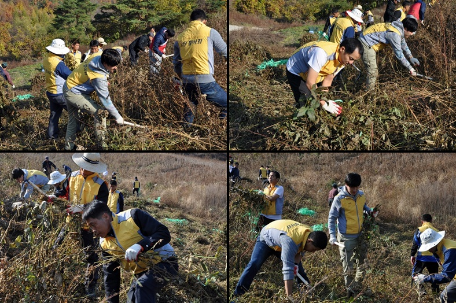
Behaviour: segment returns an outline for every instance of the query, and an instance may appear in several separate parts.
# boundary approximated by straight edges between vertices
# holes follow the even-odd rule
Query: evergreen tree
[[[57,8],[54,12],[55,17],[52,25],[60,36],[64,37],[66,41],[67,41],[77,38],[82,42],[87,42],[91,39],[92,35],[95,31],[95,27],[91,23],[91,15],[98,5],[90,3],[90,0],[64,0]]]

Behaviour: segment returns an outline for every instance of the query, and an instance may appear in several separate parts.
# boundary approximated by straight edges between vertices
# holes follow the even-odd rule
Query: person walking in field
[[[340,45],[336,43],[325,41],[316,41],[307,43],[300,48],[288,59],[286,67],[287,68],[286,75],[295,99],[295,106],[299,108],[306,105],[308,101],[312,96],[311,91],[313,86],[321,84],[324,87],[330,87],[336,74],[342,70],[348,64],[353,64],[355,60],[360,59],[364,51],[362,44],[356,38],[347,38]],[[342,107],[338,105],[335,101],[329,100],[330,101],[318,100],[323,109],[334,115],[340,115],[342,111]]]
[[[332,184],[332,189],[330,191],[328,195],[328,205],[330,208],[332,204],[335,196],[337,195],[339,191],[338,190],[337,184],[335,183]]]
[[[398,21],[394,21],[391,23],[379,23],[374,25],[363,31],[363,32],[358,39],[362,44],[364,48],[364,52],[362,58],[367,70],[367,78],[366,82],[367,90],[374,90],[378,75],[378,71],[376,59],[376,53],[387,45],[391,46],[396,57],[400,61],[403,66],[409,70],[410,75],[415,76],[417,75],[416,71],[411,65],[418,66],[420,65],[419,59],[414,58],[405,40],[415,34],[418,27],[417,21],[412,18],[405,18],[402,22]],[[409,58],[410,62],[406,59],[406,57]]]
[[[355,38],[355,32],[358,32],[357,27],[358,23],[364,23],[363,19],[363,14],[361,10],[356,8],[351,11],[347,11],[348,17],[343,17],[337,18],[333,25],[331,29],[331,33],[329,41],[335,43],[340,44],[346,39],[351,38]]]
[[[64,171],[68,178],[71,174],[72,172],[72,171],[70,167],[65,165],[64,163],[62,166],[62,167]]]
[[[38,187],[44,192],[46,192],[50,189],[50,185],[48,184],[49,180],[47,176],[42,172],[38,170],[29,170],[25,169],[15,168],[12,172],[12,178],[18,182],[21,186],[20,198],[26,200],[30,198],[34,190],[34,187],[28,183],[30,182],[34,184]]]
[[[178,260],[173,248],[170,244],[171,236],[167,227],[159,222],[143,209],[130,209],[117,214],[113,213],[105,203],[94,200],[86,209],[82,216],[95,235],[100,238],[100,245],[105,263],[103,264],[105,296],[108,303],[119,303],[119,297],[121,281],[121,268],[126,271],[135,274],[127,294],[127,302],[157,303],[157,292],[178,274]]]
[[[330,236],[329,243],[335,246],[337,241],[343,246],[338,248],[342,262],[344,281],[347,292],[347,296],[354,296],[363,289],[362,284],[365,273],[365,267],[364,263],[367,252],[367,244],[363,239],[363,220],[364,222],[363,211],[376,218],[378,212],[374,212],[366,205],[366,198],[363,192],[359,188],[361,181],[361,176],[356,173],[348,173],[345,179],[345,186],[339,187],[339,194],[335,197],[330,209],[328,220],[328,227]],[[352,257],[356,247],[359,251],[356,261]],[[363,293],[368,296],[373,293],[368,287]],[[357,264],[356,271],[354,269],[355,262]],[[356,274],[353,280],[353,273]]]
[[[172,37],[174,37],[175,33],[173,29],[164,27],[159,30],[157,34],[153,38],[150,44],[149,56],[150,64],[150,71],[152,75],[158,75],[161,69],[161,65],[162,63],[163,57],[166,53],[166,48],[168,40]]]
[[[240,296],[249,290],[251,283],[265,261],[273,254],[282,261],[282,270],[286,297],[292,296],[293,280],[298,272],[306,281],[310,290],[310,281],[304,270],[301,260],[305,252],[313,252],[325,249],[327,245],[328,239],[326,233],[319,231],[314,231],[308,226],[296,221],[290,220],[277,220],[265,226],[261,231],[254,246],[250,261],[244,270],[238,282],[234,291],[234,296]]]
[[[423,232],[429,228],[430,228],[438,232],[438,231],[432,224],[432,216],[429,214],[424,214],[421,221],[422,225],[417,228],[413,236],[413,242],[411,250],[411,256],[410,260],[413,267],[412,272],[412,277],[417,274],[421,274],[426,267],[429,274],[438,273],[438,266],[439,268],[438,260],[433,255],[433,254],[427,251],[418,251],[421,245],[421,241],[420,237]],[[432,293],[439,293],[439,286],[435,284],[432,284]],[[426,294],[424,287],[420,286],[420,294],[422,295]]]
[[[120,192],[117,188],[117,181],[111,179],[110,186],[108,200],[108,206],[111,211],[116,214],[123,211],[124,209],[124,198],[122,192]]]
[[[135,179],[133,183],[133,196],[135,193],[135,191],[138,198],[139,196],[140,186],[140,182],[139,182],[137,177],[135,177]]]
[[[281,220],[283,211],[284,199],[284,188],[277,183],[280,181],[280,173],[276,171],[271,171],[268,178],[269,184],[263,191],[264,195],[264,199],[266,204],[261,213],[257,223],[256,229],[259,233],[263,227],[276,220]]]
[[[263,165],[261,165],[259,171],[259,173],[258,180],[263,181],[268,179],[268,177],[266,167],[265,169]]]
[[[107,77],[111,73],[115,72],[121,61],[121,56],[119,52],[113,49],[106,49],[100,56],[96,56],[84,62],[74,70],[65,82],[63,87],[63,91],[67,104],[69,117],[65,141],[65,150],[73,150],[77,147],[74,142],[76,138],[78,111],[86,112],[94,117],[94,122],[95,134],[99,148],[103,148],[103,140],[106,129],[102,126],[99,114],[102,107],[89,96],[95,90],[104,108],[116,119],[117,124],[121,125],[125,122],[112,102],[109,94]]]
[[[174,46],[174,54],[173,58],[174,70],[182,81],[184,89],[189,99],[190,105],[185,104],[184,114],[185,126],[189,126],[193,123],[194,117],[200,96],[204,94],[207,100],[220,108],[219,119],[225,119],[227,114],[227,92],[215,81],[214,74],[214,49],[227,60],[227,44],[216,30],[207,26],[207,15],[202,9],[195,9],[190,16],[190,25],[178,36]]]
[[[11,85],[13,89],[15,89],[15,85],[14,85],[11,77],[8,71],[8,67],[7,62],[3,62],[1,65],[1,67],[3,71],[3,76],[6,81]]]
[[[49,180],[50,175],[52,171],[52,168],[57,169],[56,165],[52,162],[50,161],[48,156],[46,156],[44,161],[42,163],[42,169],[43,171],[46,175]]]
[[[420,252],[424,252],[428,251],[438,258],[442,266],[442,271],[439,273],[435,273],[427,275],[421,274],[417,274],[414,278],[415,282],[420,285],[426,283],[430,283],[433,285],[437,285],[450,282],[440,295],[440,303],[452,303],[456,302],[456,241],[445,239],[445,231],[438,232],[431,228],[428,228],[420,234],[421,245],[418,251]]]

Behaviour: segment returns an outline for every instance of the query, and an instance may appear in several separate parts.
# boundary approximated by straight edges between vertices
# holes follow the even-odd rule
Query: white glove
[[[338,105],[337,104],[337,103],[332,100],[330,100],[324,103],[322,107],[327,111],[332,114],[339,115],[340,115],[342,111],[342,107]]]
[[[84,205],[75,205],[71,206],[66,209],[67,213],[71,214],[69,215],[76,213],[81,213],[84,209]]]
[[[415,283],[419,284],[423,284],[424,282],[424,278],[427,277],[423,274],[419,274],[413,277],[413,278],[415,282]]]
[[[137,260],[139,253],[143,251],[143,247],[142,246],[138,244],[134,244],[126,250],[125,257],[126,260],[128,261]]]
[[[412,65],[416,65],[414,66],[418,65],[419,67],[420,63],[419,60],[415,58],[411,58],[410,61],[412,64]]]
[[[329,244],[334,245],[335,245],[335,242],[337,242],[337,239],[332,237],[330,237],[329,242]]]
[[[424,20],[421,20],[421,23],[424,27]]]
[[[410,71],[409,71],[412,76],[417,76],[417,74],[416,70],[412,68]]]
[[[15,85],[12,85],[12,88],[15,89]]]
[[[48,195],[48,198],[52,199],[56,199],[57,197],[54,195]]]
[[[120,125],[123,125],[124,124],[124,120],[123,117],[119,116],[120,117],[116,119],[116,123]]]

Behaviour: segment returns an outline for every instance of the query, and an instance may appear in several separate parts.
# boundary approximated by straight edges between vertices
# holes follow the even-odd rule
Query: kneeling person
[[[132,209],[116,214],[112,213],[107,204],[94,200],[85,210],[82,217],[93,231],[96,237],[100,237],[100,244],[104,258],[112,260],[112,256],[118,257],[118,261],[111,261],[103,265],[105,290],[106,298],[109,303],[119,303],[120,273],[119,266],[127,271],[133,271],[136,277],[127,294],[128,302],[147,302],[154,303],[157,299],[157,291],[164,286],[169,277],[177,275],[178,263],[172,247],[169,243],[171,238],[168,228],[159,222],[146,212],[139,209]]]
[[[342,70],[348,64],[353,64],[355,60],[360,59],[364,51],[362,44],[356,38],[349,38],[344,40],[340,45],[336,43],[324,41],[316,41],[305,44],[290,57],[287,63],[287,69],[286,74],[294,96],[298,108],[305,105],[307,99],[311,97],[311,89],[314,84],[322,83],[323,87],[330,87],[336,74]],[[320,99],[320,103],[325,110],[333,114],[339,115],[342,111],[341,107],[331,100],[327,102]]]

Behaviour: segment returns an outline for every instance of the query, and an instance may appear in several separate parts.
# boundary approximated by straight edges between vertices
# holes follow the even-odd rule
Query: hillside
[[[229,148],[235,150],[444,150],[453,150],[456,137],[452,105],[452,92],[456,87],[454,75],[456,59],[454,49],[456,43],[453,33],[454,24],[450,14],[456,10],[455,2],[439,1],[437,5],[427,8],[425,26],[419,26],[416,35],[406,40],[411,52],[421,63],[418,72],[434,79],[430,80],[419,77],[411,77],[395,57],[390,47],[378,52],[377,57],[379,75],[376,91],[367,94],[365,86],[366,71],[362,60],[355,61],[355,65],[360,71],[350,66],[345,68],[343,82],[335,80],[326,98],[330,100],[342,100],[343,114],[336,117],[321,109],[315,110],[315,122],[305,116],[296,118],[297,111],[294,107],[294,100],[286,75],[286,67],[277,61],[286,60],[303,44],[320,39],[318,35],[309,33],[309,29],[316,32],[324,28],[324,20],[287,23],[277,21],[258,14],[243,14],[232,9],[229,13],[230,24],[245,27],[230,33],[230,136]],[[382,22],[384,6],[374,10],[376,23]],[[265,62],[272,64],[265,68]]]
[[[215,159],[196,157],[191,154],[113,153],[102,154],[102,158],[108,165],[109,173],[107,181],[114,170],[117,174],[118,187],[125,195],[125,209],[137,207],[146,210],[154,217],[169,228],[172,238],[170,243],[174,248],[179,259],[179,278],[173,281],[160,292],[160,302],[225,302],[227,284],[226,259],[227,249],[226,200],[225,161]],[[33,169],[40,169],[44,156],[48,155],[53,162],[60,167],[65,164],[76,170],[76,166],[71,159],[71,154],[14,154],[0,154],[0,192],[3,198],[0,203],[0,240],[2,244],[0,251],[0,301],[5,302],[89,302],[83,295],[84,268],[83,253],[79,246],[77,233],[67,235],[61,245],[55,250],[51,249],[64,222],[66,214],[63,207],[58,204],[42,213],[31,206],[16,213],[12,208],[12,203],[17,200],[20,189],[17,183],[9,179],[12,168],[17,166]],[[132,278],[131,274],[122,271],[121,302],[124,302]],[[140,198],[131,195],[133,180],[136,175],[141,183]],[[97,291],[100,302],[104,297],[103,278],[101,274]],[[41,204],[39,197],[34,194],[34,202]]]
[[[342,183],[347,172],[358,172],[362,178],[361,188],[365,193],[368,206],[373,207],[379,204],[380,212],[377,221],[378,225],[370,237],[370,247],[367,257],[368,266],[364,283],[372,289],[374,295],[371,299],[361,295],[355,302],[419,302],[415,288],[410,286],[410,251],[413,232],[420,224],[421,214],[430,213],[433,217],[433,224],[441,230],[445,230],[448,239],[456,239],[454,196],[456,156],[452,154],[414,153],[269,153],[230,153],[239,164],[240,172],[243,179],[236,188],[229,193],[229,218],[230,234],[229,251],[230,277],[229,294],[231,295],[237,282],[251,255],[256,235],[252,231],[259,209],[255,206],[258,202],[256,195],[249,190],[260,189],[261,185],[257,178],[260,165],[268,165],[281,174],[280,185],[284,186],[285,201],[283,218],[296,220],[312,226],[323,224],[325,233],[328,214],[327,196],[333,182]],[[313,285],[320,283],[313,297],[307,297],[302,293],[294,292],[295,302],[351,302],[346,299],[343,284],[342,270],[338,248],[328,246],[325,250],[306,255],[302,263]],[[272,256],[263,266],[246,295],[239,298],[236,302],[283,302],[284,292],[281,269],[281,262]],[[302,208],[307,208],[316,212],[315,216],[301,215],[296,212]],[[421,302],[440,302],[434,297],[428,295]]]

